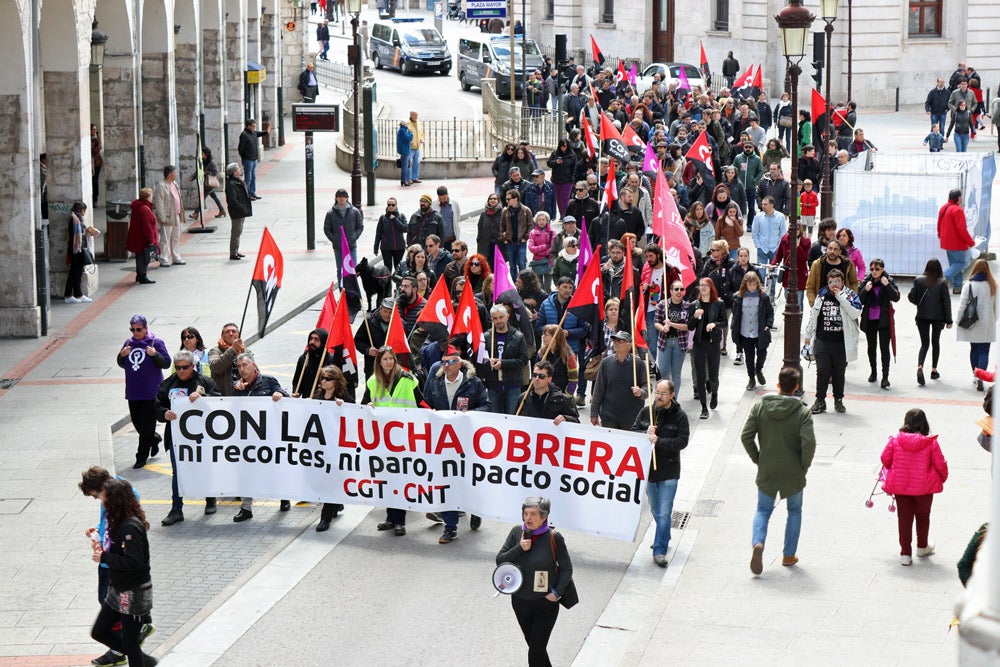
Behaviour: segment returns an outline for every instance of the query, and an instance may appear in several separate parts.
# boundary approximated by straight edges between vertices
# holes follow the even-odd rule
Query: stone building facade
[[[556,33],[566,34],[569,52],[580,63],[590,64],[590,38],[592,34],[605,56],[639,60],[643,63],[669,61],[699,64],[699,41],[703,44],[713,73],[719,73],[727,51],[732,50],[744,69],[752,63],[763,64],[767,93],[776,97],[783,87],[785,66],[774,16],[788,3],[782,0],[650,0],[646,2],[627,2],[623,0],[546,0],[529,4],[528,34],[553,54]],[[860,107],[893,106],[898,86],[901,105],[922,103],[937,76],[949,76],[960,60],[974,66],[995,96],[1000,79],[1000,60],[995,49],[996,35],[1000,33],[1000,12],[993,0],[841,0],[832,40],[831,98],[846,99],[849,23],[851,36],[851,93]],[[802,65],[801,94],[807,94],[812,85],[812,38]],[[818,0],[804,0],[804,5],[817,16],[811,32],[824,32]],[[519,17],[520,4],[515,2],[515,18]]]
[[[201,144],[211,149],[219,167],[238,159],[236,149],[246,116],[270,118],[276,127],[278,88],[282,86],[286,111],[300,98],[295,86],[303,64],[302,0],[10,0],[0,4],[0,48],[5,66],[0,71],[0,215],[0,337],[39,337],[48,293],[57,296],[64,278],[69,204],[80,199],[92,208],[116,201],[132,202],[143,184],[151,186],[161,179],[164,164],[178,165],[186,207],[197,205],[198,185],[187,177],[196,172]],[[90,125],[96,124],[103,141],[103,166],[97,200],[93,197]],[[107,36],[102,66],[92,60],[93,22]],[[253,88],[244,85],[248,63],[258,63],[267,69],[266,81]],[[45,153],[48,218],[42,219],[40,156]],[[40,254],[46,238],[49,250],[47,263]]]

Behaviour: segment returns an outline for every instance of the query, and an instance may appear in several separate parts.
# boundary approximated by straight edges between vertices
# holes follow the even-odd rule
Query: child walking
[[[929,146],[930,152],[942,152],[944,143],[948,140],[940,131],[939,124],[933,124],[931,131],[923,140],[923,144]]]

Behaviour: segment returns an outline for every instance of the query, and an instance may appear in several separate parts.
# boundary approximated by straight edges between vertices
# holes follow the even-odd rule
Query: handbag
[[[540,276],[551,275],[552,271],[552,266],[550,261],[547,257],[542,259],[535,259],[531,260],[529,266],[535,274]]]
[[[205,180],[206,187],[211,190],[215,190],[220,188],[221,184],[218,176],[211,174],[207,174]]]
[[[779,116],[778,125],[781,127],[791,128],[793,125],[793,120],[791,116]]]
[[[558,601],[560,605],[567,609],[569,609],[579,603],[579,596],[574,582],[571,577],[570,581],[563,594]],[[550,546],[555,567],[556,576],[558,577],[559,568],[558,561],[556,557],[556,552],[554,534],[554,528],[550,532]]]
[[[150,244],[145,247],[144,252],[145,259],[147,264],[157,261],[159,258],[159,249],[157,244]]]
[[[401,168],[402,166],[402,158],[396,158],[395,162],[395,166],[398,168]]]
[[[602,358],[599,354],[595,354],[588,359],[583,372],[584,378],[589,381],[594,381],[596,379]]]
[[[978,297],[970,294],[970,298],[966,305],[958,324],[960,327],[968,329],[975,325],[979,321],[978,310]]]
[[[93,251],[86,241],[82,244],[81,251],[83,259],[83,265],[85,266],[92,265],[96,263],[95,257]]]
[[[115,611],[123,615],[136,616],[147,614],[152,610],[152,582],[150,581],[128,590],[118,591],[113,585],[109,585],[105,600],[106,604]]]

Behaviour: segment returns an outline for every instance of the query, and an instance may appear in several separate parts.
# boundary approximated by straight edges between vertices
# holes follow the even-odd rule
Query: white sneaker
[[[900,555],[900,562],[902,566],[910,566],[912,563],[912,557],[909,555]]]
[[[75,297],[69,296],[71,297],[65,297],[64,302],[67,303],[73,304],[77,303],[81,303],[81,300]]]
[[[935,547],[933,543],[928,542],[928,545],[924,548],[916,548],[916,555],[921,558],[927,557],[934,553]]]
[[[89,297],[85,295],[84,295],[79,298],[80,303],[81,302],[86,303],[90,303],[94,300]]]

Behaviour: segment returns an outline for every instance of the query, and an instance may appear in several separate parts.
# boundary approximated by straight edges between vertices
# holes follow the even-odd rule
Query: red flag
[[[581,111],[581,125],[583,129],[583,135],[584,145],[589,159],[593,159],[597,151],[597,141],[589,122]]]
[[[447,280],[438,280],[416,321],[416,325],[421,326],[428,334],[428,339],[439,340],[447,339],[455,321],[455,313],[449,296]]]
[[[590,323],[598,322],[604,318],[604,294],[601,267],[600,262],[592,261],[588,265],[578,286],[567,306],[567,310],[583,321]],[[600,256],[600,246],[599,245],[593,255]]]
[[[621,135],[610,119],[606,114],[601,114],[601,124],[599,129],[600,141],[607,141],[607,152],[621,162],[626,163],[630,161],[630,155],[626,147]]]
[[[334,290],[336,283],[334,280],[329,288],[315,327],[317,329],[321,328],[330,331],[333,325],[337,305]]]
[[[702,72],[706,74],[710,74],[709,63],[705,51],[703,43],[699,39],[700,51],[700,65]]]
[[[649,347],[646,338],[646,309],[645,304],[647,295],[643,294],[640,298],[639,307],[633,315],[633,339],[635,347],[648,350]]]
[[[695,160],[704,164],[712,175],[715,175],[712,159],[712,152],[707,140],[706,131],[701,131],[685,157],[688,160]]]
[[[615,76],[615,85],[617,85],[624,81],[628,80],[628,75],[625,69],[622,61],[619,61],[618,66],[618,70]]]
[[[476,363],[485,363],[488,358],[488,352],[486,348],[484,334],[471,284],[466,282],[454,320],[450,336],[455,336],[466,333],[470,351],[475,354]]]
[[[349,309],[344,301],[349,297],[342,291],[340,302],[336,309],[334,320],[327,343],[327,349],[335,358],[335,363],[348,379],[348,385],[356,385],[358,372],[357,361],[357,353],[351,327]]]
[[[273,309],[277,293],[280,287],[283,273],[283,257],[269,230],[265,226],[252,278],[252,285],[257,293],[258,319],[258,335],[263,339],[267,322]]]
[[[593,85],[593,81],[591,78],[588,82],[592,101],[593,99],[595,103],[599,105],[599,99],[597,95],[596,91]]]
[[[653,233],[660,238],[660,245],[664,249],[665,261],[680,270],[682,282],[686,288],[697,279],[694,267],[694,254],[690,238],[687,233],[673,197],[667,185],[661,168],[657,172],[655,194],[653,198]]]
[[[762,66],[757,64],[755,76],[753,78],[752,87],[755,91],[754,96],[756,97],[763,88],[762,83]]]
[[[742,99],[749,98],[753,96],[752,88],[754,84],[754,65],[750,65],[746,71],[735,80],[731,90],[732,96],[737,99]]]
[[[815,128],[818,122],[826,115],[827,103],[819,91],[814,88],[811,95],[811,107],[812,121]],[[818,143],[816,139],[814,137],[814,143]],[[817,149],[817,156],[821,152]]]
[[[394,304],[388,328],[385,344],[393,349],[401,365],[408,370],[412,369],[412,353],[409,346],[398,309],[398,305]]]
[[[598,46],[593,36],[591,34],[591,42],[593,62],[603,66],[605,59]]]
[[[615,160],[609,161],[609,168],[606,177],[606,183],[604,189],[604,206],[605,210],[610,210],[612,203],[618,199],[618,194],[615,170]]]
[[[637,147],[644,152],[646,151],[646,145],[642,138],[634,131],[631,123],[627,123],[622,134],[622,139],[626,146],[627,147]]]
[[[625,303],[627,296],[630,292],[634,292],[635,283],[632,244],[630,239],[627,245],[625,256],[625,266],[620,295],[620,302]]]

